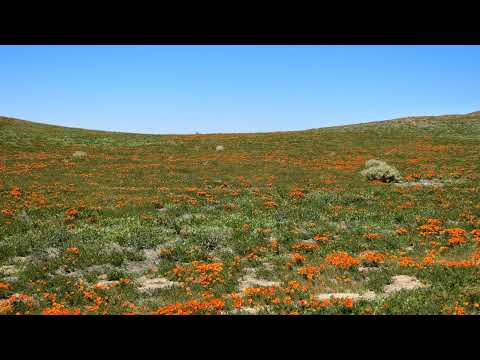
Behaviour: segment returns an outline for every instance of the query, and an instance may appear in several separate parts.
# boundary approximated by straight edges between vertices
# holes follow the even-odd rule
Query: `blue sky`
[[[480,111],[480,46],[225,46],[199,46],[0,46],[0,115],[59,125],[94,129],[150,133],[177,133],[246,132],[296,130],[417,115],[434,115]]]

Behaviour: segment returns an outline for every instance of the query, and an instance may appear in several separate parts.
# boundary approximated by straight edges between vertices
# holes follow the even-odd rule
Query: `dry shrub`
[[[85,159],[87,157],[87,153],[83,151],[75,151],[72,156],[75,159]]]
[[[369,180],[377,180],[385,182],[397,182],[401,180],[400,172],[397,169],[383,161],[374,159],[366,161],[365,166],[366,167],[361,173],[361,175],[366,177]]]

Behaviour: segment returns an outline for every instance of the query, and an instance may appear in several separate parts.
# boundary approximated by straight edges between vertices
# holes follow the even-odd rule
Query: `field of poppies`
[[[149,135],[103,132],[59,127],[0,117],[0,314],[404,314],[480,314],[480,112],[463,115],[407,118],[366,124],[277,133],[194,135]],[[368,180],[361,174],[367,160],[380,159],[399,170],[401,181]]]

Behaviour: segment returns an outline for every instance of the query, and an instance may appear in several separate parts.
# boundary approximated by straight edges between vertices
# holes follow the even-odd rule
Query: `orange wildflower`
[[[304,261],[305,260],[305,256],[302,255],[298,253],[293,253],[289,255],[292,257],[295,262],[300,263]]]
[[[297,281],[293,280],[288,282],[288,288],[295,289],[299,289],[300,287],[300,283]]]
[[[76,255],[80,254],[80,250],[76,247],[70,247],[65,250],[67,253]]]
[[[303,198],[305,195],[303,191],[303,189],[299,188],[294,188],[289,192],[289,196],[293,198]]]
[[[307,306],[308,304],[308,302],[306,300],[302,299],[298,301],[298,304],[301,306]]]
[[[353,299],[349,298],[346,298],[342,300],[342,304],[346,307],[350,309],[353,307]]]
[[[277,208],[278,206],[275,202],[271,200],[268,200],[264,202],[264,206],[267,208]]]
[[[62,304],[54,303],[51,307],[47,308],[45,308],[42,312],[43,315],[80,315],[80,309],[68,309]]]
[[[316,235],[315,235],[313,239],[317,241],[326,241],[328,240],[328,236],[325,236],[318,234]]]
[[[375,233],[369,233],[364,235],[367,239],[372,240],[379,239],[383,237],[383,234]]]
[[[236,293],[232,293],[231,295],[230,293],[230,297],[233,302],[233,306],[237,309],[240,309],[243,305],[243,299],[240,295]]]
[[[359,264],[360,262],[359,260],[353,257],[346,252],[335,252],[326,256],[325,259],[328,263],[337,267],[347,269],[351,267]]]
[[[1,299],[0,302],[0,314],[4,314],[9,313],[13,311],[13,307],[11,302],[7,299]]]
[[[365,251],[360,254],[360,258],[371,262],[381,262],[385,259],[385,255],[381,253],[374,251]]]
[[[407,233],[409,231],[405,228],[401,227],[397,229],[396,228],[395,233],[398,235],[402,235]]]
[[[1,211],[2,213],[5,217],[9,217],[13,215],[13,212],[9,210],[5,210],[7,209]]]
[[[21,195],[21,189],[18,187],[14,186],[14,188],[13,186],[10,192],[10,195],[15,198],[19,198]]]
[[[455,305],[454,310],[453,308],[453,313],[456,315],[465,315],[465,309],[462,307],[458,305]]]
[[[278,248],[278,240],[276,239],[271,239],[270,242],[271,247],[275,249]]]
[[[10,285],[6,283],[2,282],[0,282],[0,289],[3,289],[8,290],[10,287]]]
[[[307,279],[312,280],[316,273],[317,273],[320,271],[321,267],[311,266],[306,266],[302,267],[297,270],[298,274],[305,276]]]
[[[466,231],[460,228],[454,228],[450,229],[445,229],[445,232],[449,235],[453,237],[460,237],[465,235],[466,233]]]
[[[448,267],[472,267],[477,265],[477,263],[473,261],[463,260],[465,261],[442,261],[441,264],[444,265]]]
[[[248,295],[255,295],[272,296],[274,295],[277,288],[276,286],[272,286],[270,287],[252,287],[246,288],[244,289],[244,293]]]
[[[476,230],[472,230],[471,233],[474,237],[474,240],[480,241],[480,229],[474,229]]]
[[[284,305],[285,304],[292,304],[292,300],[290,296],[285,296],[287,297],[284,297],[282,301]]]
[[[68,209],[65,213],[67,215],[72,217],[76,216],[79,212],[79,211],[73,208]]]
[[[423,259],[423,265],[430,265],[435,263],[435,258],[436,252],[435,250],[431,250]]]
[[[450,245],[456,245],[466,243],[466,239],[462,237],[453,237],[448,240],[448,241]]]
[[[319,248],[319,245],[317,244],[308,243],[304,242],[302,242],[292,245],[292,248],[298,250],[311,250]]]
[[[409,267],[416,266],[416,264],[414,260],[410,257],[406,256],[402,256],[404,257],[401,257],[399,263],[401,267]]]

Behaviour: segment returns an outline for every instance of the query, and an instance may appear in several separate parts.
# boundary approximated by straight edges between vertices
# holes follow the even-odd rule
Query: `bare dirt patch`
[[[355,301],[362,300],[374,300],[378,297],[377,296],[373,291],[368,291],[362,294],[356,293],[326,293],[318,294],[316,295],[316,299],[321,301],[326,300],[333,299],[331,298],[340,299],[351,299]]]
[[[263,279],[256,278],[255,275],[256,269],[254,268],[247,268],[244,270],[248,273],[242,277],[239,282],[239,291],[244,291],[244,289],[254,287],[278,287],[282,284],[278,281],[271,281]]]
[[[178,282],[171,281],[165,278],[147,278],[145,275],[135,280],[140,284],[139,291],[143,293],[150,294],[159,289],[164,289],[173,287],[180,286],[180,283]]]
[[[384,291],[387,295],[398,291],[405,290],[412,290],[420,288],[425,288],[427,286],[414,277],[406,275],[398,275],[392,277],[392,283],[384,287]]]

